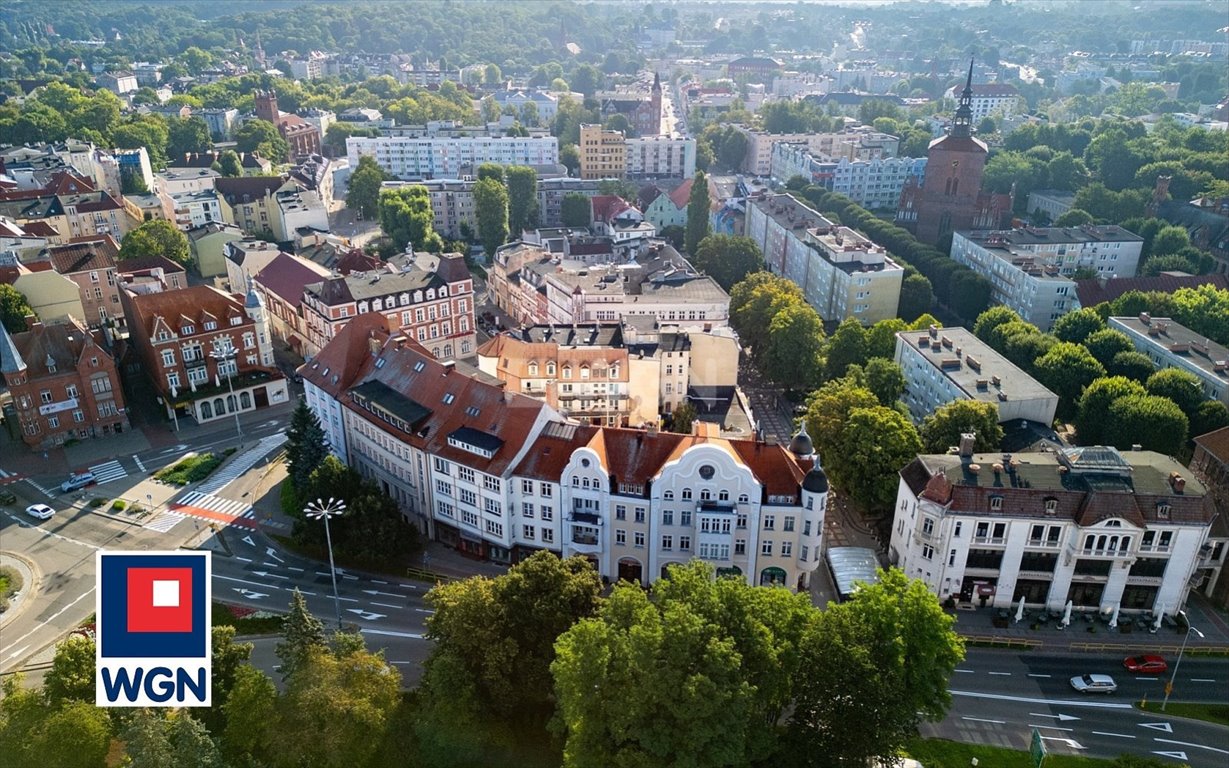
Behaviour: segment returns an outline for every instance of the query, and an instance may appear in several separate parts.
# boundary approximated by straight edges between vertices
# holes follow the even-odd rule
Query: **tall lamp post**
[[[329,518],[343,514],[346,508],[345,501],[331,498],[326,502],[319,498],[308,504],[304,510],[305,515],[311,519],[316,520],[323,519],[326,533],[326,540],[328,548],[336,617],[338,629],[342,628],[339,600],[329,524]]]
[[[234,408],[233,414],[235,421],[238,439],[242,443],[243,435],[240,423],[239,412],[239,402],[234,396],[233,377],[237,370],[237,361],[238,349],[233,346],[223,346],[215,341],[213,351],[208,354],[214,359],[220,374],[223,361],[236,361],[236,371],[227,372],[226,377],[230,394],[229,404],[233,404]]]
[[[1161,712],[1165,711],[1177,677],[1178,671],[1190,634],[1193,632],[1198,635],[1201,640],[1205,638],[1202,632],[1192,626],[1188,624],[1188,629],[1184,636],[1184,639],[1170,679],[1165,688],[1165,696],[1161,708]],[[1177,613],[1185,618],[1185,611],[1180,611]]]

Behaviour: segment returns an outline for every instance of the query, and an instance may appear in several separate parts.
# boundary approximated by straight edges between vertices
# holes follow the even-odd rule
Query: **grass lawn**
[[[165,483],[181,486],[202,480],[210,475],[223,461],[225,456],[221,454],[205,453],[188,457],[173,465],[158,471],[154,474],[155,479]]]
[[[1229,725],[1229,704],[1182,703],[1176,702],[1170,702],[1166,709],[1166,714],[1196,719],[1223,725]],[[1136,702],[1135,706],[1143,711],[1160,713],[1161,701],[1149,701],[1145,702]]]
[[[281,631],[283,622],[283,615],[272,615],[267,611],[262,611],[246,607],[214,602],[211,609],[212,622],[214,626],[231,626],[235,627],[237,635],[251,635],[276,633]]]
[[[939,739],[915,739],[906,748],[907,755],[919,761],[927,768],[967,768],[976,757],[980,765],[995,768],[1033,768],[1033,762],[1028,752],[983,745],[975,745]],[[1044,768],[1103,768],[1112,761],[1095,758],[1052,754],[1045,758]]]
[[[7,610],[8,606],[9,598],[21,590],[23,585],[20,574],[16,570],[2,566],[0,569],[0,611]]]

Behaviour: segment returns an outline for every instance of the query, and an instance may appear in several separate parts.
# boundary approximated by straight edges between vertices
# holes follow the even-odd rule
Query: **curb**
[[[36,595],[41,589],[42,575],[41,569],[30,559],[22,555],[7,550],[0,553],[22,563],[29,570],[31,577],[31,583],[23,586],[22,590],[19,594],[20,598],[10,609],[0,616],[0,628],[10,624],[26,610],[30,604],[30,599]]]

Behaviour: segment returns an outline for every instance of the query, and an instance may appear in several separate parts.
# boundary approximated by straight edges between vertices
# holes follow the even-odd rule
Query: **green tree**
[[[1082,308],[1063,315],[1054,324],[1053,333],[1060,341],[1067,342],[1082,343],[1092,334],[1105,329],[1105,322],[1093,308]]]
[[[1146,354],[1132,350],[1117,353],[1107,368],[1109,374],[1115,376],[1122,376],[1141,383],[1145,382],[1155,369],[1153,364]]]
[[[997,305],[986,310],[978,316],[972,330],[976,337],[989,344],[992,338],[991,334],[997,327],[1013,322],[1020,322],[1021,318],[1014,310],[1004,305]]]
[[[1122,352],[1130,351],[1134,349],[1132,342],[1123,332],[1106,328],[1091,334],[1084,339],[1083,343],[1097,360],[1109,369],[1116,355]]]
[[[866,330],[866,354],[867,360],[878,357],[891,360],[895,356],[896,342],[896,333],[908,330],[908,323],[898,318],[888,318],[875,323]]]
[[[720,286],[727,291],[746,278],[748,274],[762,270],[764,266],[763,256],[757,244],[749,237],[723,235],[709,235],[700,242],[691,259],[693,266],[713,277]]]
[[[685,233],[685,228],[680,225],[668,225],[660,230],[659,236],[677,250],[682,251],[684,247]]]
[[[276,126],[271,122],[259,119],[252,119],[242,124],[235,132],[236,148],[238,152],[247,153],[254,153],[275,163],[285,162],[289,159],[290,147],[280,134]]]
[[[224,754],[234,765],[261,765],[270,764],[268,731],[274,726],[274,717],[277,698],[277,690],[272,680],[262,672],[248,665],[241,665],[236,671],[235,680],[229,696],[223,707],[225,726],[221,733],[221,747]]]
[[[143,223],[124,237],[118,255],[119,260],[134,258],[147,258],[162,256],[183,265],[188,265],[192,263],[189,243],[185,234],[168,221],[155,219]]]
[[[167,156],[173,158],[181,158],[188,154],[202,153],[209,152],[212,148],[212,141],[207,123],[201,117],[190,116],[186,118],[178,118],[168,121],[168,135]]]
[[[286,459],[288,471],[288,480],[294,489],[307,490],[310,486],[311,476],[329,454],[329,445],[320,423],[314,412],[308,405],[305,398],[300,398],[291,418],[290,425],[287,431]],[[308,499],[299,499],[302,503]]]
[[[487,162],[479,165],[476,176],[477,180],[492,179],[502,184],[506,182],[505,166],[499,163]]]
[[[592,222],[592,212],[591,201],[589,197],[579,192],[567,192],[564,196],[561,203],[561,222],[564,227],[575,228],[587,228]]]
[[[1181,453],[1185,446],[1189,429],[1189,420],[1177,405],[1167,398],[1148,395],[1129,395],[1114,401],[1109,410],[1109,422],[1105,431],[1106,443],[1125,450],[1135,443],[1146,449],[1173,456]]]
[[[167,162],[166,148],[169,140],[169,132],[166,121],[156,115],[143,115],[130,118],[116,125],[112,133],[112,143],[116,148],[129,149],[146,148],[149,155],[151,164],[155,170],[163,168]]]
[[[290,681],[299,669],[305,665],[309,656],[317,650],[326,648],[323,623],[310,612],[300,591],[295,588],[290,605],[290,611],[283,622],[282,641],[277,644],[276,653],[281,662],[281,673],[284,681]]]
[[[890,510],[895,500],[899,484],[897,472],[921,452],[922,444],[913,424],[897,410],[877,405],[870,408],[855,408],[849,412],[845,433],[835,456],[829,456],[826,463],[835,481],[839,477],[838,486],[849,493],[850,498],[869,510]]]
[[[922,274],[914,273],[904,278],[901,289],[898,310],[898,315],[903,318],[913,319],[929,311],[933,305],[934,301],[933,289],[930,280]]]
[[[580,155],[578,146],[574,143],[568,143],[560,145],[559,158],[559,162],[567,168],[569,174],[574,176],[578,174],[580,165]],[[578,193],[566,193],[569,194],[580,194]]]
[[[44,678],[44,690],[48,701],[54,706],[59,706],[68,701],[80,701],[92,703],[95,699],[95,640],[81,635],[71,635],[57,645],[51,666]]]
[[[232,626],[216,625],[211,629],[211,698],[212,704],[210,708],[194,708],[191,713],[200,718],[210,732],[219,734],[223,732],[225,724],[224,708],[236,684],[240,668],[248,663],[254,646],[250,643],[235,642],[236,629]]]
[[[706,174],[699,170],[694,178],[689,197],[686,227],[685,245],[687,254],[695,254],[700,243],[710,233],[710,201]]]
[[[772,319],[787,307],[796,304],[805,304],[801,289],[795,283],[762,270],[750,275],[731,289],[730,312],[731,324],[738,333],[744,346],[750,347],[757,361],[762,363],[769,351],[769,330]]]
[[[1046,354],[1058,341],[1054,336],[1038,332],[1010,334],[1004,345],[1003,353],[1013,364],[1030,373],[1034,370],[1037,359]]]
[[[1121,376],[1110,376],[1096,379],[1086,388],[1079,401],[1078,412],[1075,418],[1077,437],[1082,445],[1094,445],[1103,443],[1107,432],[1110,409],[1114,402],[1121,398],[1134,395],[1146,395],[1146,390],[1137,382]]]
[[[999,421],[998,409],[993,403],[977,400],[956,400],[941,406],[923,420],[920,429],[920,436],[926,453],[946,453],[949,447],[959,445],[961,434],[972,433],[976,435],[975,452],[992,452],[999,449],[1004,433]]]
[[[949,677],[964,657],[963,642],[954,630],[955,618],[945,613],[924,582],[907,578],[900,569],[881,570],[878,584],[861,586],[853,600],[828,608],[809,628],[804,640],[799,679],[795,686],[795,706],[788,727],[790,750],[801,766],[862,768],[873,758],[898,755],[907,740],[914,737],[921,722],[942,720],[950,704]]]
[[[1148,394],[1167,398],[1175,403],[1189,419],[1192,419],[1205,398],[1199,379],[1193,373],[1177,368],[1169,368],[1152,373],[1145,385]]]
[[[765,373],[771,379],[794,388],[808,389],[818,383],[824,342],[823,323],[817,312],[807,303],[791,303],[774,314],[768,325],[767,345],[762,358]]]
[[[1203,435],[1229,425],[1229,408],[1224,403],[1214,400],[1205,400],[1197,408],[1194,414],[1189,417],[1190,425],[1190,436],[1195,437]]]
[[[991,305],[993,286],[987,279],[969,269],[962,269],[955,272],[952,276],[948,303],[952,310],[964,318],[976,318],[982,312]]]
[[[530,227],[536,218],[537,200],[537,173],[533,168],[526,166],[509,166],[506,171],[508,202],[509,229],[518,240],[522,231]]]
[[[864,367],[864,374],[868,388],[875,394],[881,405],[891,407],[901,398],[905,389],[905,381],[902,368],[890,358],[880,357],[870,357]]]
[[[503,183],[492,178],[483,178],[474,184],[474,202],[478,233],[488,260],[492,259],[497,248],[507,242],[509,235],[509,200],[507,190]]]
[[[390,189],[382,189],[379,194],[379,216],[382,229],[391,239],[396,248],[437,253],[443,250],[443,240],[433,228],[434,215],[428,190],[425,186],[416,184]]]
[[[1037,360],[1034,367],[1034,374],[1038,381],[1059,396],[1058,415],[1063,418],[1070,418],[1075,415],[1080,397],[1087,386],[1097,379],[1105,376],[1105,368],[1081,345],[1068,342],[1059,342]]]
[[[25,316],[36,315],[25,296],[10,284],[0,284],[0,322],[9,333],[18,333],[26,330]]]
[[[220,171],[223,177],[234,178],[243,176],[244,172],[241,159],[238,154],[234,150],[228,149],[220,153],[218,160]]]
[[[503,83],[503,76],[501,70],[497,65],[490,63],[485,66],[483,70],[483,84],[490,86],[499,85]]]
[[[587,97],[591,96],[605,84],[605,77],[600,70],[590,64],[582,64],[574,70],[569,80],[571,88]]]
[[[1152,239],[1150,250],[1151,257],[1175,254],[1191,244],[1190,238],[1186,229],[1180,226],[1169,225],[1161,228]]]
[[[124,733],[125,755],[131,767],[140,768],[222,768],[223,762],[217,746],[203,724],[184,713],[169,713],[165,710],[138,709]]]
[[[838,379],[844,376],[849,365],[856,364],[861,365],[866,361],[868,354],[868,342],[865,328],[856,318],[850,317],[842,321],[832,336],[827,348],[824,369],[824,378],[828,380]]]
[[[807,430],[819,452],[826,458],[825,463],[835,483],[842,488],[847,477],[844,473],[849,464],[832,461],[843,448],[842,442],[846,431],[850,413],[857,408],[871,408],[879,405],[878,398],[868,389],[852,378],[828,380],[808,398],[806,421]],[[899,471],[899,466],[892,473]]]
[[[306,765],[336,768],[367,764],[385,736],[401,698],[401,673],[380,655],[361,650],[340,656],[322,647],[310,647],[276,703],[275,726],[267,732],[276,764],[289,767]]]
[[[670,431],[681,434],[691,434],[694,422],[698,415],[694,406],[688,402],[684,402],[674,409],[670,416]]]
[[[1059,216],[1054,222],[1054,226],[1061,227],[1077,227],[1088,224],[1092,224],[1095,220],[1091,214],[1078,208],[1072,208]]]
[[[388,175],[378,164],[373,157],[364,155],[360,157],[358,164],[349,179],[346,201],[347,206],[357,211],[365,219],[375,219],[380,211],[379,205],[382,183],[389,179]]]

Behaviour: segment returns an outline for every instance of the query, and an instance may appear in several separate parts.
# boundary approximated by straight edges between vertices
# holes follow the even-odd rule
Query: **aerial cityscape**
[[[0,764],[7,768],[763,767],[834,768],[1222,768],[1229,764],[1229,7],[1224,0],[79,0],[0,0]]]

